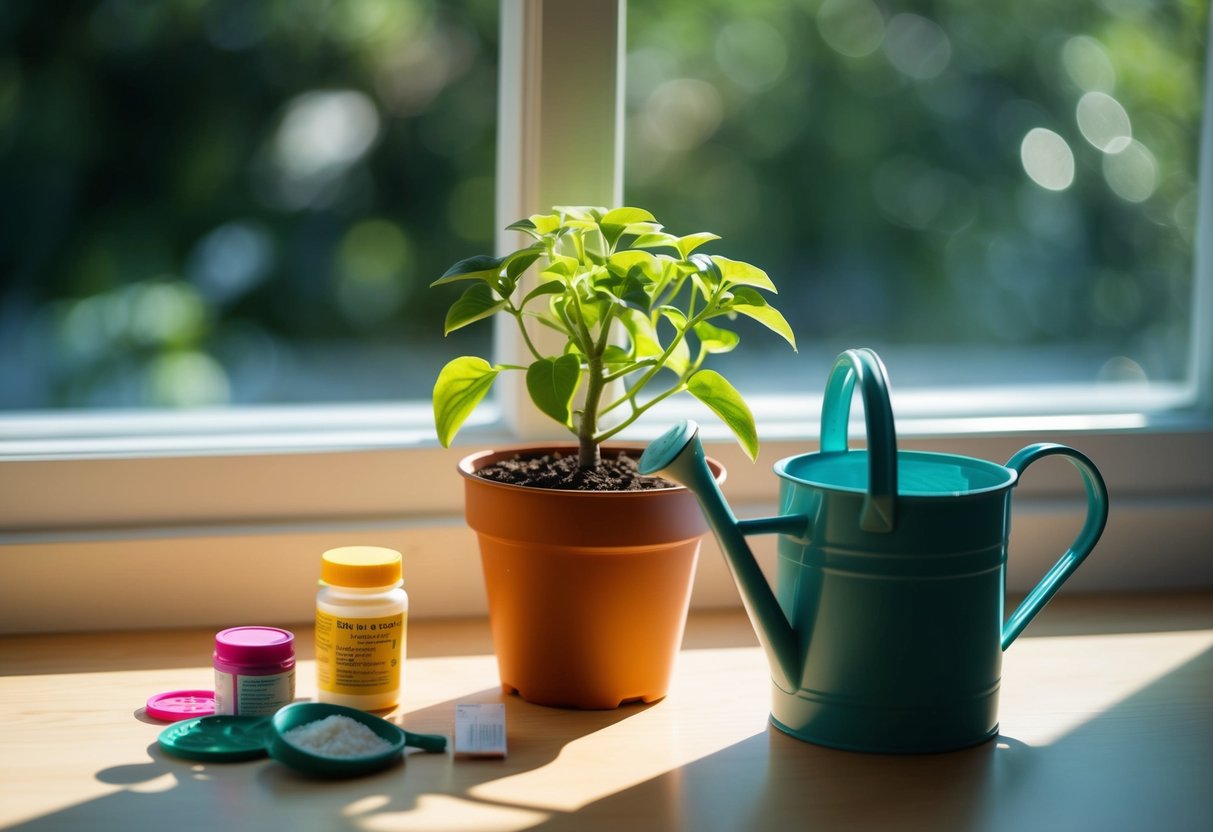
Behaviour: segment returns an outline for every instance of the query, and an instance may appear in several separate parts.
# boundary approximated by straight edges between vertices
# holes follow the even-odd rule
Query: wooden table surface
[[[610,830],[909,829],[936,830],[1213,830],[1213,593],[1060,598],[1038,618],[1005,657],[1000,737],[974,749],[946,754],[898,757],[841,752],[802,743],[773,730],[767,722],[768,675],[748,624],[737,611],[693,614],[670,694],[663,702],[605,712],[575,712],[537,707],[500,693],[485,621],[418,621],[410,623],[406,700],[390,718],[415,731],[451,733],[455,702],[506,702],[509,747],[507,760],[472,760],[410,752],[404,764],[362,779],[328,783],[304,779],[272,761],[202,765],[164,756],[155,743],[164,726],[142,715],[147,696],[168,689],[211,687],[211,631],[4,637],[0,645],[0,828],[18,830],[151,830],[227,832],[238,830]],[[300,699],[315,695],[310,627],[298,627]]]

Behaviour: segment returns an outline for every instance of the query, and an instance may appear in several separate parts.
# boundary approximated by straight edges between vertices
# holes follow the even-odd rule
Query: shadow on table
[[[173,832],[255,830],[365,830],[369,821],[376,828],[413,827],[419,819],[425,828],[472,828],[448,823],[451,812],[462,812],[470,821],[502,812],[520,819],[519,830],[542,820],[548,814],[521,807],[490,806],[467,796],[477,785],[547,765],[570,743],[643,712],[652,705],[635,704],[608,711],[573,712],[535,706],[494,687],[391,718],[414,732],[452,734],[455,702],[504,702],[510,737],[509,760],[453,761],[451,754],[428,754],[410,748],[403,762],[374,775],[348,780],[325,780],[306,777],[268,759],[231,763],[200,763],[165,755],[155,742],[148,747],[146,762],[110,767],[94,775],[102,783],[122,790],[6,828],[10,832],[62,832],[66,830],[133,832],[148,829],[167,829]],[[542,733],[527,727],[542,721]],[[541,734],[543,741],[529,741],[525,738]]]
[[[1207,707],[1195,721],[1175,703],[1196,701],[1192,689],[1209,691],[1213,677],[1213,652],[1207,651],[1050,744],[1032,747],[1005,735],[973,748],[942,754],[894,756],[837,751],[801,742],[773,728],[664,775],[533,827],[532,832],[611,830],[639,804],[652,809],[639,823],[628,822],[628,832],[688,829],[696,832],[806,829],[887,830],[965,830],[1020,832],[1025,829],[1172,830],[1205,830],[1213,813],[1213,707]]]

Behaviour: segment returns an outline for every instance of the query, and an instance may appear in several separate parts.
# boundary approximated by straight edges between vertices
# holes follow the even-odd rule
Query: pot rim
[[[607,499],[630,498],[634,499],[642,495],[656,495],[680,493],[689,490],[683,485],[667,479],[674,487],[657,489],[595,491],[578,489],[541,488],[511,483],[505,483],[479,477],[475,473],[478,468],[475,463],[488,457],[500,455],[539,456],[556,451],[577,454],[578,446],[572,443],[554,443],[550,444],[526,444],[493,449],[483,449],[464,456],[457,464],[458,471],[465,479],[487,486],[531,492],[549,492],[555,494],[586,494]],[[615,454],[626,453],[639,457],[645,450],[644,446],[605,444],[600,447],[603,452]],[[727,477],[727,469],[717,460],[708,456],[708,462],[716,477],[717,485],[723,484]]]

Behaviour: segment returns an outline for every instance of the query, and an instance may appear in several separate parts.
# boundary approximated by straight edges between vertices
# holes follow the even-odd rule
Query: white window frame
[[[0,574],[4,574],[0,633],[303,621],[310,616],[319,552],[346,543],[375,543],[403,550],[414,615],[479,615],[486,611],[474,538],[462,522],[462,483],[454,469],[459,456],[478,448],[560,436],[526,404],[524,392],[505,374],[496,405],[482,408],[451,450],[436,445],[428,404],[318,407],[268,407],[197,413],[35,413],[0,417]],[[1123,401],[990,410],[971,406],[970,398],[908,393],[895,399],[901,444],[1003,461],[1028,441],[1051,440],[1078,446],[1099,463],[1112,495],[1111,520],[1103,541],[1066,591],[1213,586],[1213,418],[1213,74],[1211,69],[1205,90],[1191,385],[1177,398],[1148,407],[1127,407]],[[618,204],[622,193],[622,82],[625,0],[503,0],[497,226],[555,203]],[[709,451],[730,469],[726,492],[741,517],[771,512],[776,490],[772,462],[814,448],[820,399],[806,394],[753,400],[765,441],[759,462],[751,465],[720,428],[705,423]],[[1047,460],[1033,467],[1017,490],[1008,581],[1013,591],[1025,591],[1061,552],[1081,523],[1081,490],[1071,468]],[[739,603],[713,542],[706,542],[693,598],[698,607]],[[639,445],[678,415],[668,411],[627,434]],[[502,326],[495,340],[501,357],[520,348],[514,333]],[[774,557],[769,539],[755,541],[765,565]]]

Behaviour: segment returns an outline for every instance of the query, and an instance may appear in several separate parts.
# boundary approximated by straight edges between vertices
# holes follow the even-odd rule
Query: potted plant
[[[534,405],[577,438],[577,445],[477,453],[463,460],[467,520],[479,537],[494,640],[503,687],[539,704],[608,709],[630,700],[654,701],[664,696],[683,630],[700,538],[706,530],[694,498],[682,487],[636,474],[633,451],[602,446],[659,402],[685,390],[702,402],[728,426],[752,460],[758,452],[757,432],[751,411],[733,385],[703,364],[710,355],[734,350],[740,337],[718,323],[742,315],[758,321],[796,347],[790,326],[759,290],[777,291],[765,272],[750,264],[699,251],[715,234],[672,235],[646,210],[635,208],[558,207],[508,226],[529,236],[530,244],[503,256],[475,256],[456,263],[432,285],[471,282],[446,315],[446,333],[499,314],[514,318],[530,356],[527,365],[502,365],[472,355],[455,358],[441,370],[432,395],[438,439],[446,447],[501,373],[521,372]],[[541,351],[533,334],[541,327],[559,333],[557,351]],[[532,266],[539,268],[538,283],[524,292],[521,277]]]

